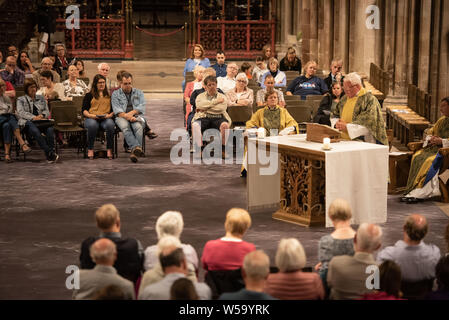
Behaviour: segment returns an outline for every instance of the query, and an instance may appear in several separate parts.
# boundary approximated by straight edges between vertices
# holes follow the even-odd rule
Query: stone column
[[[407,14],[408,12],[409,0],[396,0],[396,10],[395,14],[396,20],[396,32],[394,36],[394,42],[395,48],[394,55],[393,92],[394,95],[407,95],[407,87],[408,83],[407,74],[407,57],[409,53],[408,50],[408,23],[409,23]]]
[[[319,0],[318,5],[318,62],[319,68],[328,71],[330,63],[333,57],[333,19],[334,15],[332,11],[332,0]]]
[[[419,41],[418,81],[417,85],[420,89],[428,92],[429,86],[429,72],[430,58],[431,32],[432,18],[431,14],[432,6],[432,1],[421,1],[420,12],[420,20]]]
[[[377,4],[375,0],[351,0],[350,14],[350,18],[349,49],[349,72],[355,71],[356,72],[362,72],[369,75],[370,63],[375,61],[375,38],[376,32],[380,33],[380,29],[368,29],[366,23],[368,16],[365,12],[368,6]]]
[[[348,47],[349,43],[349,39],[348,35],[349,31],[349,0],[334,0],[334,21],[333,44],[333,58],[339,58],[343,60],[343,72],[348,72],[349,62]]]

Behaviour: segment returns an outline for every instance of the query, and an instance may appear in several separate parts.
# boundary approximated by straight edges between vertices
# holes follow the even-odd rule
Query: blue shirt
[[[289,86],[288,85],[287,91],[289,91],[295,95],[300,95],[304,100],[307,95],[322,95],[328,92],[328,88],[324,80],[318,77],[314,76],[309,79],[302,75],[293,80]]]
[[[398,240],[394,246],[388,246],[378,253],[377,260],[380,263],[386,260],[392,260],[400,266],[403,280],[408,281],[419,281],[434,278],[435,276],[435,268],[437,263],[440,258],[440,251],[438,247],[432,244],[426,244],[422,241],[417,245],[409,245],[402,240]]]
[[[183,77],[185,78],[186,75],[186,72],[192,72],[197,65],[198,65],[202,66],[206,68],[210,67],[210,62],[208,58],[201,59],[199,63],[198,63],[193,59],[190,58],[186,61],[185,66],[183,73]],[[185,85],[185,79],[183,81],[182,84],[182,89],[184,93]]]
[[[221,64],[223,65],[217,64],[213,64],[212,67],[216,72],[216,77],[226,77],[227,73],[227,64]]]

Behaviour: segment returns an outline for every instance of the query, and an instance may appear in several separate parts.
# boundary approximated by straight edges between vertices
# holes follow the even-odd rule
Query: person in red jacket
[[[207,242],[204,248],[201,260],[203,268],[208,271],[223,270],[231,270],[238,269],[242,266],[245,255],[250,252],[256,250],[255,245],[243,240],[244,235],[251,225],[251,218],[249,214],[246,210],[238,208],[233,208],[228,211],[226,216],[225,227],[226,233],[224,237],[215,240],[211,240]]]

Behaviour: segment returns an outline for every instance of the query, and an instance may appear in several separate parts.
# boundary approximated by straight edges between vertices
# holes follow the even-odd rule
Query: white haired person
[[[164,235],[158,242],[156,248],[155,257],[157,257],[157,261],[155,261],[155,265],[145,271],[140,284],[139,292],[143,292],[144,288],[163,279],[164,277],[164,272],[161,265],[160,266],[159,256],[163,251],[170,247],[182,248],[182,245],[178,237],[171,235]],[[187,272],[186,277],[193,282],[197,282],[197,277],[196,273],[197,269],[195,267],[191,262],[187,261]],[[185,256],[186,251],[183,250]]]
[[[114,264],[117,259],[117,248],[114,242],[106,238],[102,238],[95,241],[89,248],[90,256],[95,264],[94,269],[84,269],[79,272],[79,287],[73,291],[73,299],[79,300],[82,299],[93,299],[98,291],[105,287],[112,285],[118,286],[123,291],[125,298],[131,300],[135,298],[134,283],[117,274],[117,270],[114,268]]]
[[[97,67],[98,71],[98,74],[100,74],[106,78],[106,86],[108,89],[110,94],[111,94],[111,90],[118,87],[118,83],[113,79],[109,78],[109,73],[111,68],[110,68],[109,64],[105,63],[100,63]]]
[[[64,45],[61,43],[59,43],[55,45],[55,47],[56,55],[54,56],[55,60],[53,67],[60,76],[62,76],[62,70],[68,70],[69,66],[70,66],[73,59],[66,56],[66,49]]]
[[[374,292],[366,285],[367,279],[370,274],[366,271],[368,267],[372,268],[378,265],[374,258],[374,254],[381,246],[382,231],[379,225],[374,224],[362,223],[359,227],[354,238],[354,248],[355,252],[354,256],[343,255],[332,258],[329,264],[327,279],[328,286],[330,287],[330,299],[339,300],[359,299],[365,294]]]
[[[388,141],[386,133],[386,128],[382,113],[380,104],[376,97],[372,93],[368,92],[363,88],[360,76],[356,73],[350,73],[344,78],[343,85],[345,95],[336,106],[333,112],[334,119],[332,119],[331,124],[341,131],[343,139],[350,140],[362,140],[365,142],[388,145]]]
[[[184,224],[183,218],[181,213],[177,211],[166,211],[160,216],[158,218],[156,222],[156,229],[158,240],[160,240],[166,236],[172,236],[179,239],[183,230]],[[153,245],[146,248],[145,250],[144,269],[148,270],[154,267],[158,263],[159,259],[159,252],[158,245]],[[194,266],[195,270],[198,270],[198,256],[195,250],[191,245],[187,244],[180,244],[183,250],[186,257],[188,263],[190,263]]]
[[[254,99],[254,95],[253,90],[247,87],[248,83],[248,79],[245,73],[241,72],[236,77],[236,84],[234,88],[225,93],[228,100],[228,106],[245,106],[252,107]]]
[[[274,297],[283,300],[311,300],[324,299],[324,291],[322,281],[317,273],[303,272],[302,270],[306,265],[306,255],[303,247],[297,239],[291,238],[286,239],[282,239],[279,243],[275,258],[275,262],[280,272],[270,274],[266,282],[265,292]]]

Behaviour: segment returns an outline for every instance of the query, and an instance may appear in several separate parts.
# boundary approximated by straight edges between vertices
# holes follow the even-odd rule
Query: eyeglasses
[[[245,83],[246,85],[246,81],[244,80],[239,79],[239,80],[236,81],[238,82]]]

